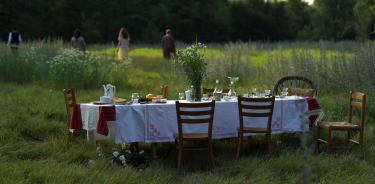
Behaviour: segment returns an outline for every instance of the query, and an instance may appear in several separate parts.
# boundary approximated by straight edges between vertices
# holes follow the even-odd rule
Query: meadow
[[[375,136],[374,131],[375,109],[373,96],[375,92],[375,42],[291,42],[269,43],[257,42],[217,44],[208,44],[204,51],[207,63],[207,76],[202,86],[214,87],[214,80],[219,79],[222,86],[228,86],[229,82],[226,76],[239,76],[240,80],[236,86],[238,93],[247,93],[254,87],[261,90],[272,89],[278,79],[286,75],[303,75],[310,79],[317,85],[318,93],[317,98],[324,110],[326,120],[343,120],[347,117],[348,103],[348,95],[350,91],[362,91],[368,95],[364,147],[348,146],[336,149],[331,153],[313,153],[313,128],[310,133],[282,136],[273,136],[274,152],[273,158],[267,160],[263,146],[247,146],[241,160],[234,160],[235,140],[215,141],[215,154],[216,168],[207,171],[205,152],[193,152],[185,156],[181,171],[175,169],[175,151],[166,156],[152,161],[148,167],[142,170],[127,167],[123,168],[111,163],[112,149],[120,147],[109,141],[103,141],[104,156],[98,156],[94,144],[87,142],[83,136],[68,142],[65,107],[62,92],[62,88],[73,87],[77,89],[77,101],[82,102],[96,101],[103,93],[101,85],[107,83],[116,84],[118,96],[129,99],[131,93],[138,92],[143,96],[149,93],[159,94],[159,85],[169,85],[170,99],[177,99],[177,94],[187,89],[189,85],[184,76],[172,61],[164,60],[158,45],[132,45],[129,60],[120,62],[116,58],[114,45],[91,45],[87,54],[74,52],[62,41],[39,41],[24,44],[15,55],[3,44],[0,48],[0,176],[0,183],[233,183],[370,183],[375,181]],[[158,151],[162,155],[167,154],[171,144],[161,144]],[[345,134],[337,134],[335,141],[343,143]],[[150,154],[149,145],[141,144],[141,148]],[[183,48],[187,44],[178,43],[179,48]]]

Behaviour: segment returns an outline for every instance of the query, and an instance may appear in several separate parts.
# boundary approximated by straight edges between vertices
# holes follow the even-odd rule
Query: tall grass
[[[171,98],[177,98],[177,93],[189,87],[184,77],[171,62],[162,58],[160,49],[155,46],[132,46],[130,63],[117,61],[113,45],[91,46],[87,54],[72,52],[67,45],[60,41],[24,43],[16,55],[4,46],[0,46],[0,183],[228,183],[372,183],[375,179],[375,148],[372,143],[374,139],[375,101],[372,97],[375,93],[375,48],[373,42],[361,43],[352,42],[274,43],[230,43],[222,45],[210,45],[205,49],[208,73],[203,85],[213,87],[215,79],[220,79],[222,85],[229,85],[228,76],[239,76],[240,80],[237,86],[238,93],[246,93],[252,88],[271,89],[278,79],[286,75],[302,75],[311,79],[318,87],[318,99],[326,114],[325,118],[331,120],[342,120],[346,118],[349,91],[362,91],[368,94],[366,121],[365,146],[361,149],[347,149],[332,153],[311,154],[311,147],[313,139],[311,134],[305,134],[301,139],[292,138],[286,141],[278,137],[274,139],[274,157],[269,160],[265,159],[263,149],[253,146],[244,150],[244,155],[240,161],[234,161],[235,144],[232,140],[215,142],[215,155],[216,167],[210,171],[205,171],[206,165],[205,152],[185,155],[183,170],[175,171],[175,156],[173,151],[166,159],[153,162],[145,171],[139,171],[129,168],[120,168],[110,163],[113,143],[109,142],[103,143],[105,157],[97,157],[94,146],[83,139],[78,138],[67,144],[66,115],[61,89],[73,86],[77,88],[77,97],[79,102],[95,101],[102,94],[101,83],[112,83],[117,86],[118,96],[128,98],[133,91],[143,94],[160,92],[159,86],[166,83],[169,87]],[[160,146],[159,151],[166,152],[171,145],[165,144]],[[148,145],[140,145],[148,152]]]

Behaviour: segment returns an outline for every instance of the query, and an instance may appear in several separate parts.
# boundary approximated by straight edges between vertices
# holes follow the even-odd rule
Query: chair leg
[[[319,143],[320,135],[320,129],[321,129],[318,125],[316,128],[316,135],[315,140],[316,138],[315,143],[315,152],[318,153],[319,151],[320,141]]]
[[[347,132],[347,142],[350,143],[351,133],[351,131],[349,129]]]
[[[362,130],[360,130],[360,138],[359,142],[361,147],[363,146],[364,140],[364,131]]]
[[[210,167],[213,168],[214,166],[214,162],[213,147],[212,140],[210,140],[212,139],[208,140],[208,155]]]
[[[328,134],[328,141],[327,148],[327,152],[330,152],[331,151],[332,141],[332,131],[333,130],[329,129]]]
[[[179,169],[181,165],[182,156],[183,146],[181,141],[177,141],[177,145],[178,143],[177,147],[178,151],[177,162],[177,168]]]
[[[271,134],[266,134],[267,143],[268,155],[269,160],[270,159],[272,155],[272,145],[271,138]]]
[[[240,156],[240,152],[243,140],[243,133],[239,131],[238,133],[237,142],[237,148],[236,155],[236,159],[239,160]]]

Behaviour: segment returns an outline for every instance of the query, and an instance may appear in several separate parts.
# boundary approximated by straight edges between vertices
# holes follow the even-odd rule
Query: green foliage
[[[91,80],[98,85],[99,75],[98,67],[100,58],[88,52],[86,53],[71,49],[64,49],[57,55],[47,62],[50,66],[50,75],[51,79],[55,85],[66,87],[72,86],[78,88],[86,87],[90,85]]]
[[[240,93],[246,93],[253,87],[264,89],[270,89],[281,76],[298,74],[306,76],[318,85],[318,98],[320,105],[324,108],[326,120],[345,120],[347,115],[349,91],[363,91],[368,95],[366,111],[365,144],[362,148],[350,146],[327,153],[314,154],[310,148],[313,144],[313,130],[300,136],[292,135],[287,140],[280,135],[273,135],[273,157],[267,160],[263,146],[247,145],[240,161],[234,161],[235,139],[215,141],[215,168],[207,171],[206,152],[194,152],[184,155],[183,166],[180,170],[176,170],[175,162],[176,156],[170,144],[158,144],[158,154],[167,156],[150,163],[144,170],[134,169],[130,167],[115,167],[112,162],[113,148],[119,148],[111,141],[102,141],[103,156],[98,157],[94,144],[87,142],[84,135],[75,137],[72,141],[68,142],[65,108],[61,88],[53,89],[54,83],[50,81],[48,61],[62,52],[63,45],[56,43],[43,44],[39,43],[25,43],[17,58],[23,58],[17,67],[30,67],[19,81],[23,85],[13,84],[20,73],[16,70],[0,75],[1,82],[0,95],[0,183],[213,183],[217,184],[226,183],[369,183],[375,181],[374,169],[375,157],[374,136],[375,104],[374,62],[375,48],[373,42],[360,43],[352,42],[313,42],[271,43],[251,42],[209,46],[205,50],[204,60],[207,64],[207,77],[203,85],[213,85],[216,78],[228,82],[226,77],[235,75],[241,77],[238,84]],[[120,63],[115,61],[116,56],[106,52],[112,52],[113,45],[98,45],[92,53],[105,59],[99,61],[100,80],[107,81],[114,80],[113,76],[127,82],[126,86],[117,85],[117,95],[128,99],[133,92],[157,94],[160,90],[159,86],[166,83],[169,87],[170,99],[177,99],[177,93],[185,89],[188,82],[175,69],[173,64],[157,55],[158,49],[147,50],[143,47],[135,47],[129,54],[132,58],[132,63]],[[88,102],[97,100],[102,93],[101,85],[89,87],[92,89],[77,89],[77,102]],[[5,63],[14,57],[7,48],[1,48],[0,61],[1,66],[16,67],[13,62]],[[334,141],[346,145],[345,134],[336,133]],[[141,143],[140,147],[145,150],[145,155],[150,153],[150,145]],[[0,67],[0,72],[7,72],[5,68]],[[137,53],[139,48],[140,53],[131,56],[133,51]],[[263,138],[255,136],[255,141]]]
[[[88,43],[106,43],[117,42],[117,35],[120,27],[126,26],[134,43],[159,43],[165,29],[172,28],[175,39],[190,43],[197,38],[206,42],[223,42],[240,40],[245,41],[254,40],[271,41],[304,39],[311,40],[340,40],[353,39],[357,36],[365,40],[367,34],[372,31],[374,22],[374,0],[316,0],[313,5],[309,5],[303,0],[274,1],[256,0],[207,0],[203,1],[193,0],[187,2],[162,0],[157,1],[141,0],[124,1],[120,0],[79,0],[74,2],[67,0],[51,1],[47,3],[41,0],[28,1],[22,0],[2,0],[0,4],[0,27],[5,28],[0,30],[1,39],[5,40],[12,26],[17,26],[25,40],[42,39],[48,37],[70,40],[75,28],[80,28]]]
[[[202,82],[202,81],[206,75],[206,65],[204,57],[204,50],[202,49],[206,48],[206,46],[198,42],[182,50],[178,50],[174,59],[175,63],[179,66],[180,66],[183,72],[186,76],[190,83],[195,86],[200,86]]]

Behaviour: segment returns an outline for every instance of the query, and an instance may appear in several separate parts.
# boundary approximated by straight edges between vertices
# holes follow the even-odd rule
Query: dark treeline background
[[[196,39],[206,42],[249,41],[261,41],[326,40],[363,40],[374,38],[375,10],[375,0],[315,0],[314,4],[310,6],[306,3],[300,0],[279,1],[273,0],[266,1],[262,0],[0,0],[0,32],[2,40],[6,40],[12,26],[16,26],[25,40],[48,38],[61,38],[68,41],[75,28],[80,28],[87,41],[91,43],[106,43],[115,41],[120,27],[125,26],[129,31],[133,42],[142,43],[159,43],[165,29],[171,28],[176,39],[181,41],[190,42]]]

